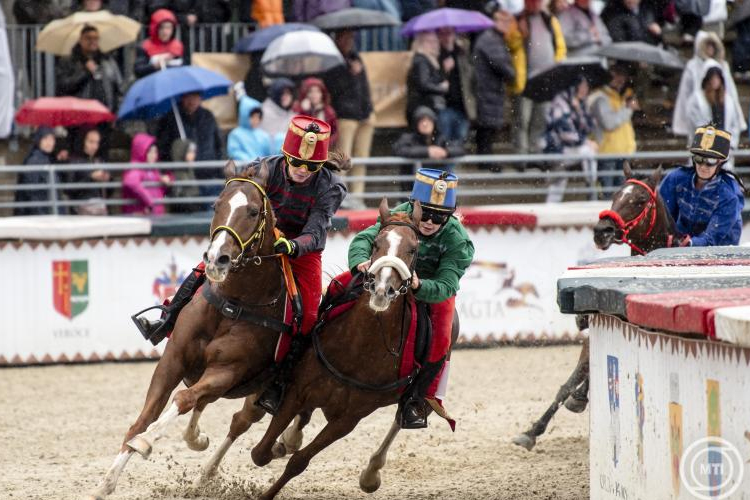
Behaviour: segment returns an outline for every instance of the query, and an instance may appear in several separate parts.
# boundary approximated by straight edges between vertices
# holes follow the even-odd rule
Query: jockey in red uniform
[[[334,172],[349,169],[349,161],[346,157],[329,158],[330,126],[324,121],[299,114],[291,119],[282,148],[283,154],[265,158],[269,171],[268,182],[265,188],[276,219],[276,226],[285,234],[275,242],[274,251],[289,255],[292,271],[297,283],[302,302],[302,313],[301,334],[308,334],[317,319],[317,312],[322,293],[322,271],[321,252],[325,246],[327,233],[332,218],[346,195],[345,185]],[[159,320],[151,322],[142,317],[136,318],[136,324],[146,338],[156,345],[173,329],[180,311],[189,301],[205,280],[204,264],[200,263],[181,285]],[[274,387],[275,391],[266,391],[258,402],[273,414],[282,395],[283,387]],[[314,140],[309,140],[309,134],[314,134]]]
[[[474,253],[474,246],[460,220],[452,215],[456,207],[456,191],[458,178],[453,174],[433,169],[420,169],[417,173],[410,201],[396,207],[391,211],[412,213],[412,203],[419,199],[422,209],[422,216],[419,225],[419,246],[416,265],[411,284],[412,291],[417,300],[430,304],[430,317],[434,333],[427,362],[434,363],[447,357],[451,342],[451,334],[455,305],[455,296],[459,288],[459,282],[472,260]],[[350,246],[348,256],[350,272],[365,272],[369,269],[373,243],[380,229],[379,222],[355,236]],[[402,409],[401,424],[403,428],[423,428],[427,425],[424,401],[416,397],[405,402]],[[448,367],[447,360],[423,394],[435,411],[443,415],[439,400],[443,396],[447,381]]]

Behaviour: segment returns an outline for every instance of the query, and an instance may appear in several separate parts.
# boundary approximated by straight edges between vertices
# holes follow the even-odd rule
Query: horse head
[[[418,235],[418,225],[421,219],[422,209],[419,201],[415,201],[411,216],[405,213],[390,214],[387,201],[383,199],[379,207],[381,227],[373,243],[370,261],[371,265],[367,273],[365,281],[365,287],[370,293],[369,307],[376,312],[381,312],[387,310],[391,303],[400,296],[408,292],[417,258],[419,242]]]
[[[259,261],[259,253],[263,247],[274,243],[265,234],[274,227],[274,216],[265,189],[268,177],[268,167],[264,160],[259,164],[247,167],[236,175],[237,168],[233,161],[229,161],[225,167],[226,185],[214,204],[214,215],[211,223],[209,247],[202,257],[206,267],[206,275],[211,281],[219,283],[225,280],[230,270],[237,269],[252,260]]]
[[[642,254],[646,252],[640,248],[648,247],[659,213],[659,205],[658,186],[663,173],[661,165],[648,177],[638,179],[634,175],[627,160],[624,165],[624,173],[626,180],[622,187],[614,194],[611,208],[600,213],[598,222],[594,228],[594,241],[598,249],[607,250],[613,243],[618,244],[626,243],[635,251]]]

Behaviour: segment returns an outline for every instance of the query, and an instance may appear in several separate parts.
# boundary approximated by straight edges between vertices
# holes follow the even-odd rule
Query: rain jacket
[[[43,137],[53,134],[53,129],[46,127],[41,127],[34,133],[33,146],[31,150],[24,160],[23,165],[48,165],[54,163],[54,159],[52,154],[48,154],[39,149],[39,143]],[[45,189],[37,190],[19,190],[15,192],[15,202],[47,202],[49,199],[49,191]],[[18,175],[17,184],[43,184],[48,182],[49,172],[36,170],[35,171],[23,172]],[[29,206],[31,207],[20,207],[14,209],[14,215],[38,215],[51,214],[50,207]]]
[[[558,19],[564,36],[567,50],[570,56],[580,56],[589,54],[601,47],[610,44],[612,40],[606,27],[599,16],[591,10],[586,11],[576,4],[573,4],[558,15]],[[599,34],[599,42],[595,40],[591,32],[591,28],[595,28]]]
[[[122,195],[125,200],[137,200],[136,204],[123,206],[122,211],[126,214],[143,214],[148,207],[153,215],[163,215],[166,211],[164,205],[155,205],[154,201],[165,197],[168,188],[162,185],[151,187],[144,187],[143,182],[161,182],[161,172],[157,169],[152,168],[140,169],[135,168],[124,171],[122,185],[123,183]],[[147,153],[150,147],[156,144],[156,138],[148,134],[138,133],[133,139],[131,146],[131,163],[145,163],[147,159]]]
[[[599,146],[599,153],[603,154],[610,153],[633,153],[636,149],[636,142],[635,133],[631,122],[633,110],[626,106],[626,98],[610,86],[605,86],[595,91],[589,98],[589,107],[597,125],[596,133]]]
[[[292,108],[295,113],[300,113],[320,119],[328,123],[331,129],[330,147],[334,146],[338,137],[337,122],[337,115],[330,103],[331,101],[330,95],[323,81],[317,78],[308,78],[301,82],[298,99],[294,104]],[[311,108],[309,102],[306,97],[308,92],[314,86],[320,87],[322,94],[322,105],[316,109]]]
[[[528,76],[528,53],[529,45],[535,42],[527,35],[523,35],[520,30],[516,29],[508,32],[505,37],[512,55],[512,59],[515,70],[515,83],[510,87],[513,94],[520,95],[524,90]],[[567,49],[564,36],[559,22],[556,17],[545,12],[541,12],[542,19],[550,32],[553,41],[554,49],[554,62],[559,62],[565,59],[567,55]],[[523,13],[519,16],[519,20],[527,15]]]
[[[272,148],[275,153],[280,152],[287,129],[291,120],[296,114],[291,108],[285,109],[281,107],[281,96],[284,90],[288,89],[294,92],[295,85],[292,81],[286,78],[277,78],[270,86],[268,90],[268,96],[263,102],[262,106],[263,116],[263,120],[260,128],[268,133],[272,141]]]
[[[523,51],[523,44],[520,32],[515,31],[515,36],[507,37],[492,28],[484,31],[477,39],[471,56],[475,71],[475,86],[474,90],[476,98],[477,124],[482,127],[497,129],[501,128],[503,123],[505,97],[507,85],[515,81],[516,75],[512,53]]]
[[[447,90],[440,86],[446,79],[435,58],[434,64],[426,55],[416,52],[413,57],[411,66],[408,72],[406,81],[407,93],[407,121],[411,124],[414,111],[421,106],[425,106],[437,113],[446,107],[446,98]]]
[[[579,102],[579,109],[575,109],[572,104],[574,95],[577,87],[572,87],[556,95],[552,101],[546,116],[546,128],[544,138],[545,142],[544,153],[563,153],[565,148],[581,146],[593,130],[594,124],[593,118],[589,112],[586,102]]]
[[[252,111],[261,108],[261,103],[251,97],[243,96],[239,102],[238,111],[238,126],[230,132],[228,137],[227,152],[230,159],[246,162],[254,160],[259,157],[268,156],[272,154],[272,145],[270,137],[267,133],[259,128],[253,129],[250,124],[249,118]]]
[[[637,12],[629,10],[624,4],[624,0],[611,0],[603,10],[601,14],[602,19],[606,25],[613,42],[636,41],[640,41],[652,44],[656,44],[660,42],[660,38],[652,34],[647,27],[651,24],[657,22],[656,15],[646,2],[641,2]]]
[[[456,217],[452,216],[435,234],[428,236],[419,235],[419,245],[417,261],[415,269],[420,281],[421,285],[415,296],[418,300],[429,303],[439,303],[455,295],[459,289],[459,281],[471,263],[474,253],[474,246],[465,229]],[[349,247],[348,262],[349,269],[354,273],[357,265],[370,259],[373,243],[382,226],[379,222],[362,231],[355,236]],[[391,213],[412,213],[411,203],[406,202],[392,209]]]
[[[100,101],[112,111],[116,112],[123,89],[123,80],[117,64],[108,55],[98,52],[91,58],[100,66],[95,76],[85,66],[87,58],[83,53],[79,44],[75,44],[70,56],[61,58],[55,67],[56,83],[56,96],[73,96],[86,99],[94,99]]]
[[[346,64],[337,66],[325,74],[326,85],[330,91],[332,104],[338,118],[342,119],[362,121],[368,119],[373,110],[369,85],[366,69],[358,53],[354,50],[344,56]],[[359,61],[362,65],[362,71],[356,75],[352,74],[350,68],[353,61]]]
[[[176,29],[178,24],[177,19],[173,12],[167,9],[159,9],[152,14],[149,26],[149,38],[143,41],[137,50],[134,71],[137,77],[140,78],[159,70],[153,66],[152,61],[154,56],[167,53],[171,54],[175,58],[169,61],[168,66],[182,66],[182,59],[184,51],[184,47],[181,41],[176,39]],[[158,36],[159,25],[166,22],[171,22],[175,28],[171,40],[165,43],[160,40]]]
[[[746,126],[741,107],[737,89],[728,64],[725,59],[725,48],[720,38],[712,32],[699,31],[696,36],[694,48],[694,56],[688,61],[682,75],[674,107],[672,122],[672,130],[675,135],[685,135],[691,139],[696,128],[692,128],[687,116],[687,101],[696,89],[700,89],[702,81],[707,69],[706,65],[710,58],[706,48],[712,44],[716,49],[713,58],[721,68],[727,94],[736,106],[736,113],[741,119],[740,130],[744,130]]]
[[[743,193],[737,181],[729,174],[721,171],[699,191],[695,186],[695,171],[693,167],[682,166],[668,173],[663,180],[659,188],[659,192],[680,233],[691,236],[692,246],[738,245],[742,229],[741,213],[744,203]]]

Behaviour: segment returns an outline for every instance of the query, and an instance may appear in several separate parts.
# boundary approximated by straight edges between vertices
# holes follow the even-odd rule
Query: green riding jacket
[[[459,289],[459,281],[472,261],[474,253],[474,247],[465,229],[456,217],[450,217],[447,223],[431,236],[419,235],[419,248],[416,269],[421,285],[415,296],[418,300],[429,303],[439,303],[455,295]],[[380,229],[380,221],[356,235],[349,247],[348,260],[350,270],[355,273],[357,265],[368,260],[372,253],[372,245]],[[411,214],[412,210],[411,204],[407,202],[392,209],[390,213],[403,212]]]

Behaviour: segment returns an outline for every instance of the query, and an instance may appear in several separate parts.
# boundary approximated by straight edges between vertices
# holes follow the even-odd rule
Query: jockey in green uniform
[[[411,284],[412,290],[416,299],[430,304],[430,314],[433,330],[433,334],[428,361],[434,363],[446,357],[451,343],[451,332],[455,307],[455,296],[459,288],[459,282],[472,260],[474,253],[474,246],[459,219],[453,215],[456,208],[456,190],[458,178],[454,174],[434,169],[420,169],[417,173],[410,201],[394,208],[391,213],[400,212],[412,213],[412,203],[419,199],[422,209],[422,216],[419,225],[419,247],[416,265]],[[350,246],[348,256],[350,272],[366,272],[371,264],[372,245],[380,229],[379,222],[356,235]],[[422,399],[411,399],[402,408],[402,428],[426,428],[426,408]],[[425,397],[439,412],[440,400],[444,395],[448,374],[447,360],[426,391]]]

